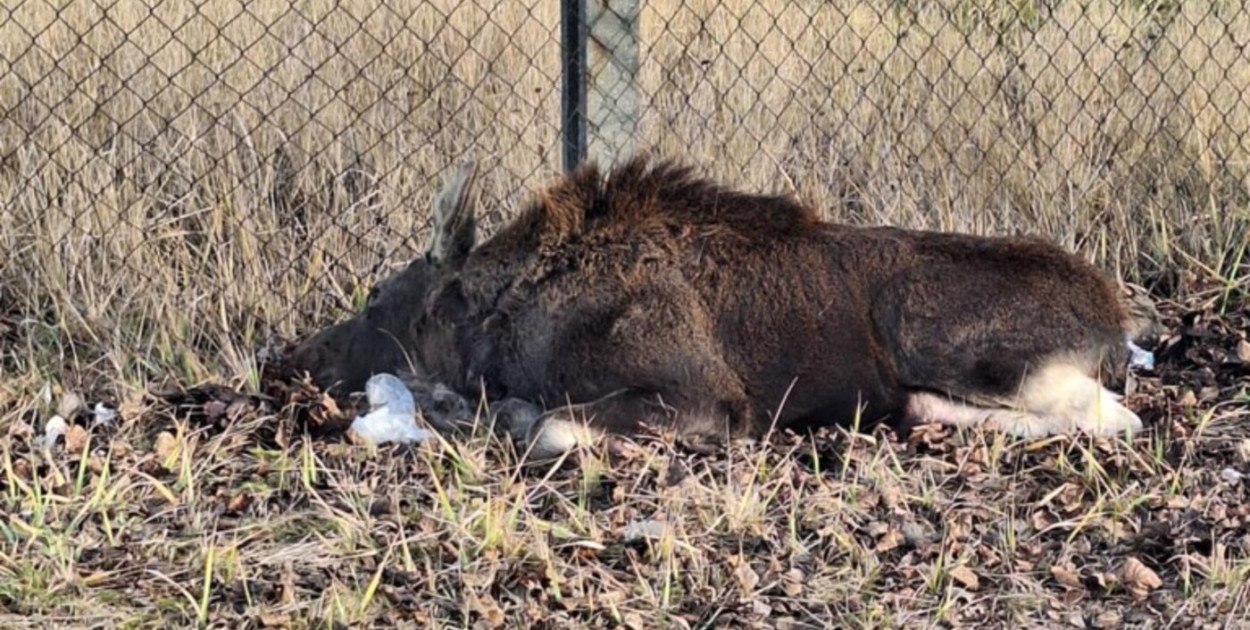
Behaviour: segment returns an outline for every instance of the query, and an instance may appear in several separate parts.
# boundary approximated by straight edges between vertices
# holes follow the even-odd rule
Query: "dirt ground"
[[[266,374],[259,393],[224,385],[160,389],[111,403],[119,408],[117,421],[93,426],[89,407],[108,395],[85,393],[65,436],[48,454],[35,444],[45,408],[22,409],[0,444],[4,472],[0,620],[5,627],[184,627],[729,628],[1250,628],[1250,310],[1213,292],[1182,304],[1160,304],[1169,331],[1156,349],[1157,366],[1132,377],[1126,398],[1148,427],[1130,442],[1080,437],[1026,441],[926,425],[902,440],[885,429],[866,434],[780,435],[771,443],[708,456],[682,452],[662,435],[548,468],[520,467],[512,445],[484,430],[417,446],[367,447],[334,430],[353,414],[326,404],[310,388]],[[63,394],[45,406],[75,407]]]

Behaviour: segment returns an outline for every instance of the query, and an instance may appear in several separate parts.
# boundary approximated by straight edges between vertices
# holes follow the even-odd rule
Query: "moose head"
[[[431,231],[425,251],[407,264],[403,269],[376,283],[370,290],[363,310],[350,318],[319,331],[297,345],[291,355],[291,363],[298,370],[307,371],[317,384],[333,394],[339,395],[361,390],[369,377],[379,371],[406,372],[420,377],[432,372],[458,373],[460,366],[453,348],[457,311],[463,310],[463,300],[457,288],[456,277],[475,243],[475,185],[478,172],[476,162],[470,158],[461,163],[433,202]]]

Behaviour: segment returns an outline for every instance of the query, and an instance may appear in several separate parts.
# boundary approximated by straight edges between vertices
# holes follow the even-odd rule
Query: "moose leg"
[[[906,413],[914,420],[922,423],[933,422],[959,427],[970,427],[982,425],[1023,437],[1031,437],[1045,434],[1038,431],[1050,424],[1048,420],[1028,412],[1004,407],[984,407],[951,399],[941,395],[925,392],[916,392],[910,396]]]
[[[1053,362],[1025,378],[1018,404],[1048,421],[1045,425],[1033,428],[1048,433],[1057,433],[1075,429],[1098,435],[1122,434],[1128,430],[1141,431],[1143,424],[1138,416],[1120,403],[1120,398],[1102,386],[1099,381],[1074,364],[1066,362]]]
[[[710,321],[698,300],[690,293],[669,285],[612,310],[610,317],[585,308],[583,328],[573,330],[552,352],[562,358],[548,374],[547,401],[567,403],[540,416],[526,432],[527,449],[535,456],[553,456],[606,434],[631,435],[644,425],[675,429],[683,442],[700,444],[744,436],[752,430],[752,409],[740,379],[727,364],[713,336]]]
[[[1100,370],[1116,369],[1125,353],[1122,311],[1115,294],[1093,270],[1058,250],[1033,248],[995,263],[995,255],[965,252],[967,259],[956,258],[916,267],[892,279],[878,292],[873,313],[874,324],[891,354],[903,386],[913,391],[908,410],[919,419],[929,418],[952,424],[985,423],[1017,435],[1041,435],[1080,430],[1104,436],[1142,427],[1141,421],[1096,379]],[[971,272],[977,274],[976,282],[966,279]],[[960,403],[942,399],[943,394]]]
[[[626,436],[637,433],[643,426],[675,427],[683,444],[695,449],[707,449],[727,437],[744,437],[750,432],[745,429],[744,419],[749,413],[746,403],[723,402],[706,408],[695,408],[680,397],[676,405],[668,403],[660,393],[635,390],[619,390],[591,402],[558,407],[543,414],[526,427],[512,427],[513,435],[523,435],[530,456],[537,459],[553,458],[577,447],[590,445],[608,434]]]
[[[969,426],[983,423],[993,428],[1021,437],[1035,437],[1079,430],[1095,435],[1114,435],[1142,429],[1142,423],[1139,417],[1119,402],[1118,398],[1075,364],[1054,361],[1024,379],[1019,395],[1013,399],[1003,399],[1000,406],[981,406],[957,401],[929,392],[914,392],[909,399],[907,413],[915,420],[936,422],[958,426]]]
[[[565,405],[544,413],[526,425],[511,427],[514,435],[523,439],[530,456],[539,459],[553,458],[580,446],[589,446],[607,433],[629,434],[648,421],[671,420],[676,414],[676,410],[664,404],[658,395],[628,390],[618,390],[591,402]]]

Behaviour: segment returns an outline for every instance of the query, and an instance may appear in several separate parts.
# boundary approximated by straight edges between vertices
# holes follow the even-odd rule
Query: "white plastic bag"
[[[69,425],[66,420],[59,415],[54,415],[45,423],[44,434],[34,438],[34,445],[49,451],[53,448],[60,437],[66,434]]]
[[[1153,353],[1137,346],[1131,339],[1125,339],[1130,353],[1129,366],[1150,370],[1154,370],[1155,358]]]
[[[431,433],[418,427],[415,420],[416,408],[412,393],[398,377],[386,372],[372,376],[366,383],[366,396],[370,404],[371,411],[363,416],[358,416],[350,427],[363,439],[374,444],[390,442],[412,443],[425,441],[431,437]]]

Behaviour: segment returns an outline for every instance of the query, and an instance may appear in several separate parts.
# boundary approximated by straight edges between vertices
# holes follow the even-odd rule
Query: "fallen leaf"
[[[1113,609],[1109,609],[1101,612],[1090,621],[1093,628],[1113,628],[1122,627],[1123,623],[1123,615],[1117,610]]]
[[[786,594],[791,597],[797,597],[801,595],[803,590],[803,586],[804,574],[799,569],[792,569],[782,575],[781,585]]]
[[[749,594],[754,591],[760,580],[758,575],[747,562],[742,562],[734,571],[734,575],[745,594]]]
[[[245,509],[251,503],[251,496],[245,493],[241,493],[233,496],[228,500],[226,507],[228,511],[237,513]]]
[[[1042,531],[1058,522],[1058,519],[1046,510],[1037,510],[1031,516],[1031,523],[1034,528],[1039,531]]]
[[[468,598],[471,606],[480,616],[479,623],[489,628],[498,628],[503,625],[506,620],[505,614],[502,609],[496,601],[488,595],[484,596],[478,596],[474,594]]]
[[[69,426],[65,434],[65,446],[67,451],[71,453],[80,453],[85,447],[88,441],[88,433],[84,427],[74,424]]]
[[[856,504],[861,510],[869,511],[876,507],[881,500],[881,496],[877,493],[870,490],[865,490],[858,494],[856,498]]]
[[[756,599],[751,602],[752,612],[758,617],[767,619],[772,616],[772,607],[768,605],[763,601],[759,599]]]
[[[902,491],[899,487],[892,485],[888,485],[881,489],[881,498],[882,502],[887,508],[894,509],[905,503],[905,498]]]
[[[905,537],[903,533],[896,529],[890,529],[884,533],[878,541],[874,548],[878,552],[888,551],[897,548],[904,541]]]
[[[1074,570],[1070,568],[1058,565],[1052,565],[1050,569],[1051,575],[1063,586],[1074,589],[1083,589],[1084,587],[1079,574]]]
[[[109,448],[111,453],[114,457],[126,458],[130,456],[133,452],[133,447],[127,442],[120,440],[114,440],[110,442]]]
[[[1145,565],[1135,557],[1130,557],[1126,562],[1122,574],[1124,583],[1135,597],[1143,597],[1155,589],[1159,588],[1163,583],[1157,573]]]
[[[287,627],[290,623],[290,616],[283,613],[276,613],[264,612],[259,615],[260,624],[264,627]]]
[[[1236,347],[1236,357],[1243,363],[1250,363],[1250,341],[1244,339],[1240,339]]]
[[[949,576],[969,590],[976,590],[979,586],[979,579],[976,573],[971,569],[966,566],[960,565],[949,570]]]
[[[178,447],[177,439],[170,432],[161,432],[157,437],[154,444],[154,451],[162,463],[167,462],[176,451]]]

